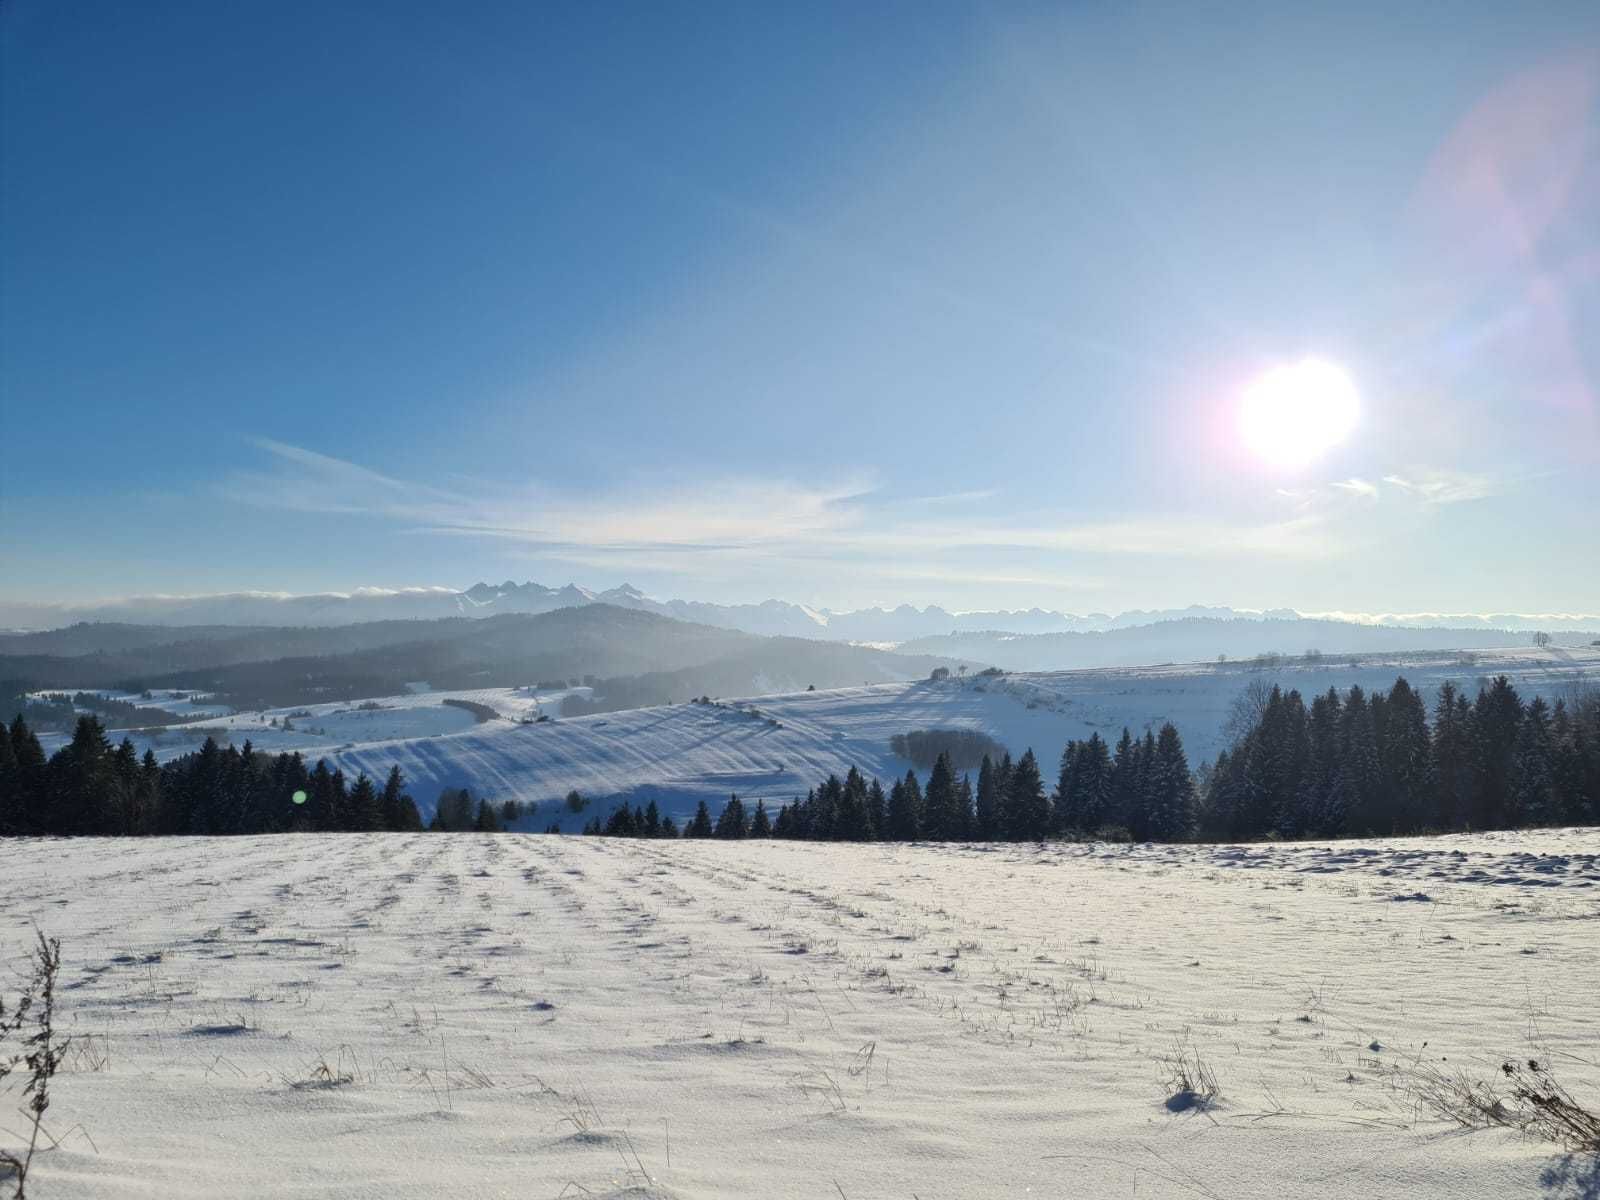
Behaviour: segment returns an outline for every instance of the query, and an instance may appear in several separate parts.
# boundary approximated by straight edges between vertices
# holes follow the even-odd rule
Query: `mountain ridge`
[[[775,599],[737,604],[654,598],[627,583],[600,592],[571,583],[561,587],[508,580],[496,585],[481,581],[461,591],[441,587],[359,588],[349,592],[293,593],[245,591],[189,596],[153,595],[79,606],[0,603],[0,624],[22,630],[60,629],[81,622],[163,626],[296,627],[356,625],[375,621],[430,620],[454,617],[480,618],[508,613],[536,614],[592,604],[606,604],[752,634],[856,642],[904,642],[926,637],[984,633],[1028,635],[1106,632],[1182,619],[1261,620],[1332,620],[1347,624],[1395,628],[1447,628],[1527,632],[1539,629],[1600,632],[1600,614],[1305,613],[1287,608],[1255,610],[1206,605],[1079,614],[1045,609],[951,610],[938,605],[832,610]]]

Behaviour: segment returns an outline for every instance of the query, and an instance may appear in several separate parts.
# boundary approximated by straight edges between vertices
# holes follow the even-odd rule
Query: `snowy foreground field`
[[[1420,1112],[1406,1079],[1428,1063],[1490,1075],[1504,1056],[1548,1055],[1580,1097],[1600,1094],[1600,833],[1589,831],[1248,847],[884,846],[633,842],[532,836],[400,835],[9,843],[0,877],[0,948],[19,961],[34,922],[64,942],[63,1027],[76,1038],[47,1123],[61,1143],[37,1165],[28,1193],[42,1200],[82,1196],[842,1197],[1595,1197],[1600,1167],[1503,1130],[1468,1133]],[[1211,1108],[1171,1112],[1168,1055],[1197,1051],[1221,1084]]]

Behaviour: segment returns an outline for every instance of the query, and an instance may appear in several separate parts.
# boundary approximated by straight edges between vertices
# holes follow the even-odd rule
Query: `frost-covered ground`
[[[1503,1056],[1547,1055],[1577,1092],[1600,1101],[1600,833],[1571,831],[1353,843],[1234,847],[832,846],[784,843],[650,843],[511,835],[402,835],[8,843],[0,877],[0,948],[20,953],[34,922],[64,940],[63,1027],[77,1038],[48,1119],[61,1147],[45,1153],[29,1191],[44,1200],[84,1197],[345,1196],[922,1197],[1423,1198],[1594,1197],[1600,1167],[1501,1130],[1469,1134],[1419,1113],[1403,1081],[1413,1065],[1442,1062],[1490,1075]],[[1163,1056],[1188,1045],[1215,1069],[1222,1096],[1209,1110],[1169,1111]]]
[[[593,814],[563,815],[553,803],[575,788],[607,810],[617,798],[641,804],[653,798],[666,812],[686,816],[701,799],[717,804],[731,793],[776,804],[796,798],[828,775],[857,767],[886,781],[911,767],[888,749],[890,736],[926,727],[984,730],[1017,755],[1032,747],[1050,777],[1067,741],[1097,732],[1113,742],[1125,725],[1137,733],[1171,720],[1183,735],[1192,765],[1213,759],[1224,744],[1223,727],[1234,700],[1251,681],[1277,682],[1309,695],[1329,687],[1387,689],[1402,673],[1430,699],[1446,679],[1474,693],[1482,680],[1506,672],[1527,698],[1540,693],[1553,700],[1576,682],[1600,676],[1600,650],[1537,651],[1529,649],[1467,655],[1428,653],[1289,663],[1267,671],[1240,664],[1195,664],[1041,673],[889,684],[751,698],[715,706],[684,704],[565,719],[558,717],[567,692],[503,688],[379,697],[371,710],[354,701],[212,718],[133,737],[141,752],[149,745],[162,759],[193,751],[209,736],[271,752],[298,750],[312,759],[325,756],[352,778],[362,771],[378,779],[399,764],[424,815],[430,815],[441,788],[467,786],[476,796],[546,805],[529,823],[538,829],[559,816],[578,827]],[[500,717],[483,723],[445,699],[462,699],[494,709]]]

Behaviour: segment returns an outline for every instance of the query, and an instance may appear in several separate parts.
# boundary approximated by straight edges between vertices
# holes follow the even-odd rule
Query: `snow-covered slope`
[[[478,796],[543,803],[539,827],[561,815],[551,803],[577,788],[603,811],[621,797],[640,804],[651,798],[681,816],[702,799],[715,803],[734,793],[781,803],[853,765],[886,781],[911,766],[888,749],[892,735],[927,728],[983,730],[1017,754],[1031,747],[1050,776],[1066,742],[1096,732],[1113,741],[1125,726],[1137,732],[1170,720],[1180,728],[1193,765],[1212,758],[1224,746],[1223,727],[1235,698],[1252,681],[1267,680],[1311,694],[1331,687],[1385,689],[1402,673],[1430,699],[1446,679],[1471,690],[1493,674],[1507,673],[1526,698],[1539,693],[1552,700],[1586,679],[1600,677],[1600,651],[1543,654],[1529,650],[1472,656],[1413,654],[1362,659],[1359,665],[1294,663],[1270,672],[1219,664],[1027,674],[891,684],[760,697],[711,705],[684,704],[560,719],[560,702],[574,690],[486,689],[451,692],[422,691],[372,700],[238,714],[132,734],[136,745],[168,758],[197,749],[208,735],[274,752],[297,749],[311,758],[326,756],[348,774],[382,776],[399,764],[425,814],[444,787],[467,786]],[[467,701],[498,714],[486,721],[447,700]],[[50,750],[66,739],[58,735],[44,740]]]
[[[1600,994],[1600,838],[1591,830],[1257,846],[946,846],[632,842],[511,835],[321,835],[267,838],[23,841],[8,845],[0,887],[0,987],[9,993],[35,925],[63,942],[58,1028],[72,1038],[28,1191],[42,1200],[318,1196],[381,1198],[601,1197],[622,1200],[1136,1197],[1140,1200],[1577,1200],[1595,1195],[1595,1160],[1499,1128],[1468,1133],[1417,1103],[1426,1070],[1492,1080],[1502,1060],[1548,1060],[1581,1102],[1600,1106],[1593,1000]],[[1221,1092],[1204,1108],[1175,1100],[1172,1059],[1182,1053],[1209,1066]],[[20,1116],[0,1120],[0,1148],[15,1148]]]
[[[1031,747],[1050,776],[1067,741],[1097,732],[1113,741],[1125,725],[1136,731],[1170,720],[1181,730],[1194,765],[1214,757],[1224,744],[1222,728],[1235,697],[1254,678],[1270,678],[1308,694],[1336,687],[1388,688],[1401,673],[1430,698],[1445,679],[1474,689],[1481,677],[1506,672],[1526,696],[1541,693],[1552,698],[1600,667],[1600,653],[1573,654],[1557,660],[1526,650],[1496,656],[1481,655],[1469,666],[1456,656],[1402,655],[1349,665],[1288,668],[1269,674],[1220,665],[1068,672],[897,684],[754,698],[720,707],[688,703],[527,726],[493,722],[444,737],[364,744],[329,755],[348,774],[363,771],[376,776],[400,764],[420,805],[429,810],[441,787],[466,786],[495,800],[555,801],[574,788],[597,801],[655,799],[667,811],[682,815],[701,799],[716,802],[731,793],[780,803],[802,794],[830,772],[842,773],[854,765],[887,781],[911,766],[888,749],[891,735],[928,727],[984,730],[1017,754]],[[548,804],[545,821],[558,814]]]

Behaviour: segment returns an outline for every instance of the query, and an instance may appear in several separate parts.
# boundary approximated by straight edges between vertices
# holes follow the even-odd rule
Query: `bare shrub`
[[[27,1181],[42,1130],[42,1119],[50,1104],[49,1085],[61,1065],[70,1041],[58,1040],[55,1030],[55,992],[61,964],[59,939],[47,939],[43,933],[38,931],[31,962],[31,973],[13,1008],[8,1010],[0,999],[0,1046],[9,1038],[20,1038],[21,1050],[7,1054],[0,1049],[0,1084],[20,1068],[28,1080],[23,1088],[23,1111],[29,1121],[27,1146],[16,1151],[0,1149],[0,1168],[7,1170],[15,1184],[13,1200],[25,1200]]]
[[[1504,1127],[1581,1152],[1600,1153],[1600,1112],[1579,1102],[1552,1073],[1549,1060],[1532,1059],[1503,1061],[1495,1077],[1474,1077],[1463,1070],[1447,1072],[1431,1066],[1411,1070],[1405,1083],[1419,1105],[1438,1116],[1469,1129]]]

